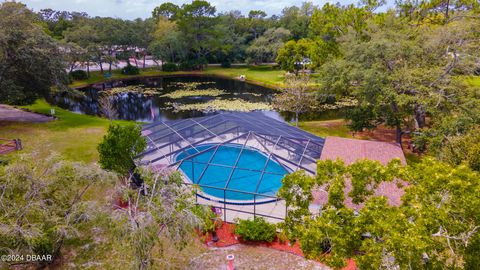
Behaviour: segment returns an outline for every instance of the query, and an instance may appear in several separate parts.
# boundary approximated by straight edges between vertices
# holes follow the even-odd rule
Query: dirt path
[[[18,109],[15,108],[7,105],[0,104],[0,121],[15,122],[36,122],[34,123],[52,121],[54,118],[39,114],[29,112]]]
[[[191,260],[190,264],[186,269],[219,270],[225,270],[227,265],[226,256],[229,254],[235,254],[234,267],[239,270],[245,269],[252,270],[289,270],[291,269],[326,270],[331,269],[315,261],[307,260],[302,257],[292,254],[268,248],[255,246],[251,246],[240,244],[224,248],[215,248],[205,253],[198,257]]]

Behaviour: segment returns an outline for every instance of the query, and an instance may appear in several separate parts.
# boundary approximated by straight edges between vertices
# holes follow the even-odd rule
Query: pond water
[[[293,115],[288,113],[280,113],[273,110],[270,105],[276,90],[240,81],[210,76],[191,76],[168,76],[115,81],[101,84],[94,84],[87,87],[78,89],[75,93],[58,93],[52,96],[49,101],[61,107],[77,113],[92,115],[105,115],[105,107],[110,107],[109,111],[114,111],[115,118],[143,122],[150,122],[160,120],[170,120],[201,116],[209,114],[221,113],[225,110],[247,110],[258,109],[274,119],[289,121],[293,120]],[[323,119],[332,113],[324,112],[320,114],[316,113],[306,114],[301,117],[306,120]],[[104,96],[108,96],[108,106],[103,102],[99,102]],[[337,117],[337,111],[333,113]]]

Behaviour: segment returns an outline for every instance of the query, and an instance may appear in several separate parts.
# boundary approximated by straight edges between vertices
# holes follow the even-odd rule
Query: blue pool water
[[[273,160],[269,160],[267,164],[267,156],[256,149],[245,147],[242,151],[234,170],[235,163],[243,145],[235,144],[227,144],[219,146],[217,151],[215,151],[217,145],[213,144],[205,144],[199,146],[193,147],[179,154],[176,158],[177,161],[185,159],[180,166],[180,168],[192,183],[209,186],[214,188],[201,187],[203,192],[222,201],[225,195],[227,201],[232,200],[254,200],[254,194],[241,193],[237,191],[257,193],[274,197],[281,186],[281,180],[287,172],[282,166]],[[271,200],[272,198],[257,195],[255,199],[259,201]],[[205,152],[189,159],[184,158],[204,150]],[[224,194],[224,188],[228,189]]]

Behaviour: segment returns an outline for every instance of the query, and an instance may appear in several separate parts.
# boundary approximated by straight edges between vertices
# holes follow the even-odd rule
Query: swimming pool
[[[271,196],[275,196],[278,190],[281,186],[281,179],[288,173],[286,169],[272,159],[268,159],[267,155],[256,149],[249,147],[243,147],[239,144],[226,144],[222,145],[214,144],[205,144],[193,147],[176,156],[177,161],[184,160],[179,167],[192,183],[203,185],[201,188],[206,198],[222,201],[226,198],[226,201],[237,201],[237,203],[254,200],[254,195],[248,193],[256,193]],[[255,200],[259,202],[272,201],[272,198],[257,195]],[[202,151],[206,152],[186,159],[185,158]]]

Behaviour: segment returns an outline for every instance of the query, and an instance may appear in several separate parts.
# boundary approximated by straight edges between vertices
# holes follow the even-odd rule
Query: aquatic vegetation
[[[119,87],[115,87],[113,88],[100,91],[109,95],[114,95],[126,93],[138,93],[147,96],[160,95],[159,91],[164,90],[160,88],[153,88],[143,87],[139,85],[133,85],[131,86]]]
[[[175,82],[171,84],[171,86],[180,88],[185,89],[196,89],[200,86],[204,85],[208,85],[215,84],[215,82]]]
[[[177,111],[195,110],[208,111],[217,111],[221,110],[230,111],[244,111],[267,110],[271,110],[273,109],[271,105],[266,103],[258,103],[250,102],[240,99],[217,99],[202,103],[185,104],[171,103],[167,104]]]
[[[174,99],[177,99],[185,97],[198,96],[212,96],[214,97],[222,95],[227,94],[227,92],[214,88],[210,88],[212,89],[199,90],[191,89],[184,89],[173,91],[173,92],[162,95],[162,97],[166,97]]]

